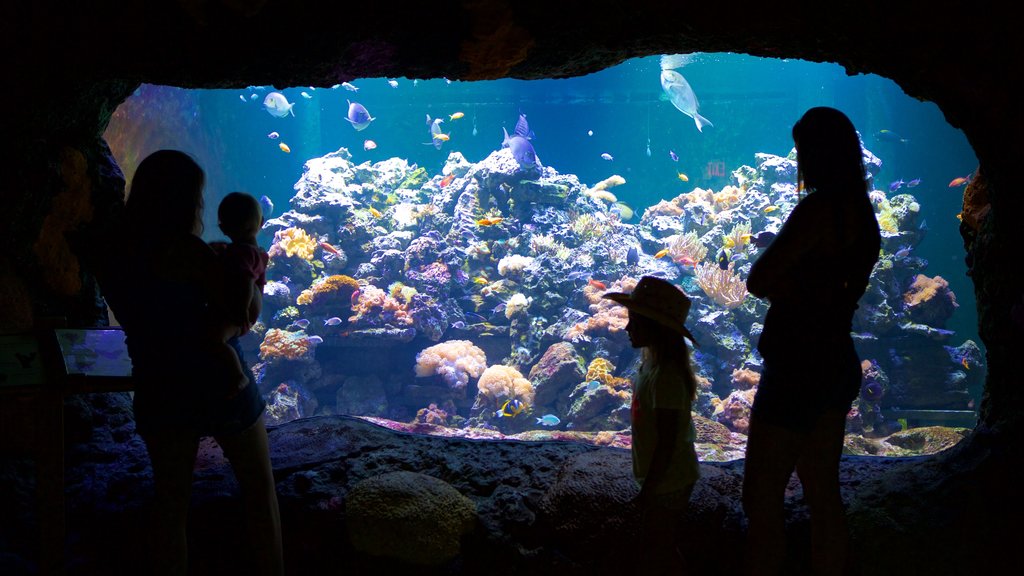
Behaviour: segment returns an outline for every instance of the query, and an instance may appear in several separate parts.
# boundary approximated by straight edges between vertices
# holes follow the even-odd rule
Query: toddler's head
[[[253,240],[263,224],[262,212],[258,201],[251,195],[241,192],[232,192],[224,197],[218,208],[218,224],[222,232],[233,241]]]

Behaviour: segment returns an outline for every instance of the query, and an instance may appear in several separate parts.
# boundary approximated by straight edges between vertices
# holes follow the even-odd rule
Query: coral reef
[[[487,362],[485,352],[467,340],[449,340],[429,347],[419,352],[416,357],[415,373],[417,377],[425,377],[439,374],[450,387],[464,390],[470,378],[477,378],[482,374],[486,367]]]
[[[715,303],[728,309],[736,308],[742,304],[747,294],[746,285],[738,273],[733,270],[734,263],[730,262],[727,268],[723,269],[716,263],[703,263],[695,266],[695,277],[698,285]]]
[[[279,256],[296,257],[305,260],[312,260],[314,255],[314,251],[317,246],[317,240],[309,235],[304,229],[293,227],[275,232],[274,242],[268,252],[271,257],[281,257]]]
[[[279,359],[294,360],[299,360],[308,358],[313,348],[310,338],[303,331],[291,332],[272,328],[267,331],[263,341],[260,345],[260,357],[265,360]]]
[[[695,188],[646,208],[638,223],[629,224],[611,189],[625,180],[614,176],[590,188],[548,166],[523,170],[506,148],[472,164],[455,151],[436,175],[398,158],[354,164],[347,149],[308,161],[287,211],[264,225],[276,234],[268,276],[261,387],[267,393],[279,382],[292,381],[316,391],[321,403],[318,413],[343,412],[409,420],[431,434],[457,427],[469,436],[527,431],[534,419],[493,417],[499,402],[515,397],[537,413],[558,417],[561,430],[536,430],[531,437],[551,438],[554,432],[600,433],[629,427],[630,380],[640,363],[624,332],[629,312],[601,296],[610,291],[630,292],[641,275],[661,276],[694,296],[689,323],[698,343],[692,357],[701,385],[695,411],[720,420],[741,436],[749,417],[749,396],[756,387],[762,360],[755,349],[768,303],[747,296],[744,278],[761,249],[750,240],[763,232],[776,233],[798,201],[795,155],[755,154],[755,164],[732,169],[729,183],[719,189]],[[981,354],[950,341],[954,334],[945,328],[956,298],[924,273],[928,263],[914,253],[927,228],[918,225],[921,207],[912,195],[870,190],[871,201],[884,232],[882,254],[854,320],[855,342],[862,357],[871,361],[848,429],[873,438],[892,433],[895,409],[969,409],[982,377]],[[725,458],[733,449],[701,446],[702,458]],[[380,377],[338,373],[354,363]],[[881,161],[864,150],[867,169],[877,174]],[[484,376],[487,356],[501,358],[500,367]],[[405,369],[416,356],[415,375],[436,379],[416,382]],[[433,402],[446,414],[447,429],[439,413],[421,407]],[[605,435],[601,441],[628,443],[628,436]],[[537,401],[522,402],[528,384]],[[328,343],[314,358],[313,351],[319,341]]]
[[[353,326],[380,327],[385,326],[396,327],[413,325],[413,319],[409,314],[407,304],[402,302],[383,290],[371,285],[365,285],[360,288],[352,303],[352,314],[349,319]],[[402,291],[398,290],[399,297],[403,296]]]
[[[348,307],[352,293],[361,289],[357,280],[345,275],[333,275],[318,279],[308,288],[302,291],[296,299],[296,303],[300,305],[309,305],[317,307],[329,307],[333,308]]]
[[[948,282],[939,275],[931,278],[919,273],[914,279],[909,288],[903,295],[903,301],[909,314],[911,321],[939,327],[943,327],[958,306],[955,295],[949,288]]]
[[[414,422],[442,426],[446,426],[448,423],[449,415],[447,411],[441,408],[435,403],[430,403],[428,406],[417,411]]]
[[[695,232],[687,232],[689,233],[673,236],[667,247],[668,255],[677,263],[689,265],[695,265],[702,262],[707,252],[707,248],[699,239]]]
[[[500,407],[501,403],[509,399],[516,399],[523,403],[527,409],[534,404],[535,391],[532,384],[519,371],[512,367],[503,365],[492,365],[485,369],[477,382],[478,400],[482,405],[485,401],[488,406]]]

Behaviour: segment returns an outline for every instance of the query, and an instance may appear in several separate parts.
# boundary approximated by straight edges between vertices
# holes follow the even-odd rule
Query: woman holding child
[[[135,383],[134,408],[137,431],[144,440],[152,463],[155,491],[151,531],[153,574],[186,574],[188,570],[186,528],[193,469],[201,437],[213,436],[230,462],[241,489],[248,517],[247,527],[252,545],[252,573],[283,574],[280,521],[266,430],[262,415],[265,404],[246,368],[248,385],[238,383],[238,365],[245,366],[236,340],[231,341],[239,363],[226,363],[209,335],[223,330],[224,316],[218,311],[224,303],[223,282],[210,280],[224,277],[221,263],[213,249],[201,239],[205,173],[189,155],[175,150],[161,150],[145,158],[136,170],[125,207],[125,224],[119,235],[118,252],[103,285],[104,295],[125,332]]]

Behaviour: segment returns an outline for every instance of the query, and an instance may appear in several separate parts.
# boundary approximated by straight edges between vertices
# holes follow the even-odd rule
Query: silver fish
[[[694,119],[698,131],[702,131],[703,126],[714,126],[710,121],[698,113],[699,104],[695,95],[689,84],[683,76],[674,70],[668,69],[662,69],[660,79],[661,85],[670,102],[680,111]]]

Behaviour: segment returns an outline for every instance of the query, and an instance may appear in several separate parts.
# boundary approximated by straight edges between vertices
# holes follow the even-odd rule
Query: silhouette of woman
[[[262,416],[265,405],[248,370],[249,384],[239,391],[233,369],[217,362],[203,336],[218,319],[213,306],[219,299],[217,278],[222,269],[213,249],[201,240],[204,172],[189,155],[176,150],[160,150],[146,157],[137,167],[124,211],[124,225],[111,232],[120,236],[101,281],[105,297],[125,332],[135,386],[133,403],[136,430],[145,442],[153,470],[155,495],[150,530],[152,568],[146,574],[188,574],[187,518],[193,471],[201,437],[213,435],[233,467],[246,507],[251,548],[239,555],[253,559],[253,566],[244,568],[247,573],[283,574],[280,520],[266,430]],[[236,342],[235,351],[242,365],[241,352]]]
[[[748,519],[747,572],[753,574],[778,574],[784,557],[784,490],[795,468],[811,515],[812,565],[816,574],[841,574],[847,561],[847,530],[838,479],[846,416],[859,390],[862,373],[850,333],[853,315],[880,252],[880,232],[867,191],[860,138],[849,118],[834,108],[818,107],[808,110],[792,129],[798,164],[798,182],[808,193],[798,204],[774,240],[753,265],[746,285],[751,293],[770,302],[758,348],[765,362],[753,405],[746,454],[742,502]]]

